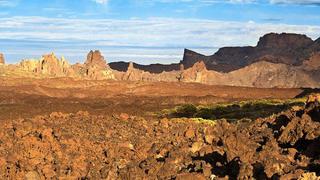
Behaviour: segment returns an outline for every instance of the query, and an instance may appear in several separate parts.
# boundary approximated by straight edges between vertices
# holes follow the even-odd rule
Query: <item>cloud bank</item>
[[[293,4],[308,5],[320,5],[320,0],[270,0],[271,3],[278,4]]]
[[[158,18],[121,20],[107,19],[76,19],[33,17],[12,17],[8,18],[0,18],[0,34],[2,38],[0,41],[0,49],[13,58],[23,56],[40,55],[45,52],[57,51],[71,57],[75,57],[84,56],[85,52],[91,49],[101,49],[110,60],[133,60],[144,63],[148,60],[159,60],[164,59],[168,62],[173,60],[177,61],[181,59],[183,48],[188,48],[197,49],[201,52],[208,54],[212,54],[218,47],[227,46],[235,46],[256,45],[258,38],[266,33],[273,32],[288,32],[305,34],[314,39],[320,37],[320,26],[302,25],[274,24],[269,23],[241,22],[208,20],[190,19]],[[11,59],[11,61],[19,61],[16,59]]]

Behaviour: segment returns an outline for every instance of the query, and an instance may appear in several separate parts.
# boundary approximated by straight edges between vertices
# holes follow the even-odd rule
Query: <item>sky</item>
[[[44,54],[54,52],[59,56],[65,56],[71,63],[83,62],[88,51],[97,49],[101,51],[108,62],[119,61],[132,61],[144,64],[177,62],[182,59],[184,48],[188,48],[207,55],[211,55],[219,48],[225,46],[255,46],[259,38],[268,32],[284,32],[305,34],[315,40],[320,36],[320,0],[0,0],[0,50],[5,56],[8,63],[17,63],[22,59],[39,58]]]

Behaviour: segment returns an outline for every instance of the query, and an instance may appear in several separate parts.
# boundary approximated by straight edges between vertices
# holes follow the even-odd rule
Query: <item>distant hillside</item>
[[[135,63],[133,63],[134,68],[135,68],[153,73],[160,73],[164,71],[168,72],[169,71],[179,70],[180,63],[179,65],[179,63],[167,64],[169,65],[162,64],[158,64],[142,65]],[[118,62],[113,62],[109,63],[109,65],[111,69],[124,72],[127,71],[129,64],[129,62],[125,62],[122,61]]]
[[[285,88],[299,88],[303,87],[316,88],[320,88],[320,38],[314,41],[305,35],[291,34],[284,33],[280,34],[270,33],[260,38],[256,47],[227,47],[219,49],[218,52],[211,56],[205,56],[190,50],[186,49],[184,53],[184,59],[179,63],[165,65],[161,64],[141,65],[131,62],[116,62],[108,64],[101,52],[97,50],[89,52],[83,64],[79,63],[72,65],[63,57],[59,58],[53,53],[45,55],[38,59],[26,59],[15,65],[4,64],[4,57],[0,62],[0,76],[48,78],[57,77],[71,77],[76,79],[99,80],[138,81],[161,82],[186,82],[216,85],[241,86],[251,87],[268,88],[278,87]]]
[[[220,72],[228,72],[242,68],[256,62],[261,61],[265,61],[275,63],[281,63],[294,66],[298,66],[302,65],[304,61],[310,58],[315,52],[320,51],[320,39],[314,41],[310,38],[305,35],[284,33],[280,34],[273,33],[269,33],[260,38],[257,46],[253,47],[249,46],[243,47],[226,47],[219,49],[216,53],[211,56],[205,56],[187,49],[185,51],[183,59],[181,62],[186,68],[191,67],[194,63],[198,61],[203,60],[209,70],[214,70]]]
[[[206,56],[185,48],[183,59],[179,64],[183,64],[185,68],[190,68],[197,62],[204,61],[208,70],[212,70],[220,72],[230,72],[242,68],[259,61],[265,61],[275,63],[282,63],[287,65],[298,66],[302,65],[304,61],[308,60],[315,53],[320,51],[320,38],[314,41],[305,35],[288,33],[276,34],[278,33],[269,33],[260,38],[256,47],[249,46],[241,47],[225,47],[221,48],[214,54],[210,56]],[[179,70],[180,67],[178,63],[164,65],[160,64],[142,65],[134,63],[135,68],[152,73],[160,73],[164,71],[169,72],[167,71]],[[125,72],[128,66],[128,62],[115,62],[109,64],[112,69]]]

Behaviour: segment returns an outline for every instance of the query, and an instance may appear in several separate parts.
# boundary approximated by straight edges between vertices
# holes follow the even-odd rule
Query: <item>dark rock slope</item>
[[[314,41],[305,35],[288,33],[276,34],[278,33],[269,33],[260,38],[256,47],[249,46],[241,47],[225,47],[221,48],[214,54],[210,56],[206,56],[185,48],[183,59],[180,64],[183,64],[185,68],[190,68],[197,62],[204,61],[208,70],[212,70],[220,72],[228,72],[240,69],[256,62],[263,61],[274,63],[282,63],[287,65],[298,66],[302,65],[304,61],[308,60],[310,58],[315,54],[320,51],[320,38]],[[160,73],[164,71],[168,71],[179,70],[179,64],[170,64],[166,65],[158,64],[144,65],[134,64],[135,68],[153,73]],[[121,71],[125,71],[128,66],[128,63],[122,62],[116,62],[114,63],[110,63],[110,67],[115,70]]]
[[[199,60],[203,60],[209,70],[213,70],[221,72],[228,72],[242,68],[256,62],[261,61],[265,61],[275,63],[281,63],[294,66],[298,66],[302,65],[305,60],[309,59],[312,55],[320,50],[320,41],[319,39],[315,41],[304,35],[284,33],[280,34],[273,33],[269,33],[260,38],[257,46],[253,47],[249,46],[245,47],[225,47],[218,50],[214,55],[210,56],[205,56],[194,52],[189,50],[185,50],[184,57],[181,62],[187,68]]]
[[[161,73],[165,71],[166,72],[177,70],[179,70],[180,65],[178,63],[168,64],[157,64],[143,65],[135,63],[133,63],[134,68],[145,71],[153,73]],[[129,62],[125,62],[122,61],[118,62],[113,62],[109,63],[109,65],[111,69],[123,72],[125,72],[128,70]]]

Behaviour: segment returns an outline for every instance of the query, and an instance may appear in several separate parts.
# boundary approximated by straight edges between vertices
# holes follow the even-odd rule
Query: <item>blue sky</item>
[[[182,58],[183,48],[190,48],[205,54],[212,54],[221,46],[232,46],[255,45],[259,37],[268,32],[286,32],[303,33],[314,39],[320,37],[320,0],[191,0],[52,0],[48,1],[40,0],[0,0],[0,52],[5,54],[7,61],[14,63],[19,61],[23,58],[39,58],[42,54],[54,52],[60,56],[64,56],[72,62],[82,62],[90,49],[100,49],[108,61],[133,61],[145,64],[178,62]]]

